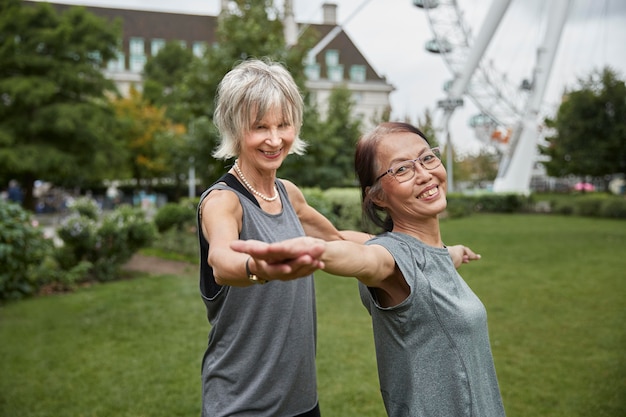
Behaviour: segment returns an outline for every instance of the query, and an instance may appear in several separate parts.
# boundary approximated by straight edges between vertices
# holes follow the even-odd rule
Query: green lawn
[[[461,273],[487,306],[495,361],[508,417],[597,417],[626,415],[626,326],[626,221],[570,217],[517,215],[484,215],[441,222],[446,244],[465,243],[482,254],[483,260],[461,267]],[[22,301],[0,307],[0,417],[198,416],[200,405],[200,363],[208,331],[204,308],[197,293],[197,276],[135,276],[131,279],[83,288],[76,292]],[[384,416],[378,388],[369,316],[360,304],[355,280],[319,274],[317,278],[319,327],[318,360],[320,401],[324,417]]]

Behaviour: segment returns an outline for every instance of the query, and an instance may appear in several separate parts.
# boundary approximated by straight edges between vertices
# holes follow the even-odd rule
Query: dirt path
[[[156,257],[135,254],[123,267],[124,270],[146,272],[152,274],[192,275],[198,271],[198,265],[180,261],[168,260]]]

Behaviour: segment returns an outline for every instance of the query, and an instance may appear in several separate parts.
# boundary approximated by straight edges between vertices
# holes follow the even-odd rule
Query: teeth
[[[263,151],[264,154],[270,156],[278,154],[281,151],[269,152]]]
[[[418,199],[422,199],[428,197],[429,197],[437,193],[438,189],[435,187],[423,193],[419,196],[418,195]]]

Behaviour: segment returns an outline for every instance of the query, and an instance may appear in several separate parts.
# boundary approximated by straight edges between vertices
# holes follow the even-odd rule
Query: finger
[[[325,249],[325,244],[317,239],[303,238],[294,239],[270,244],[267,249],[268,259],[271,257],[277,260],[288,260],[297,258],[301,256],[307,255],[312,258],[316,259],[321,257]]]
[[[249,254],[257,260],[262,260],[271,263],[278,263],[287,261],[294,258],[297,254],[287,248],[280,246],[274,246],[266,242],[251,240],[237,240],[230,243],[230,247],[235,251]]]
[[[288,280],[302,277],[310,275],[323,266],[323,263],[306,255],[298,258],[289,262],[286,262],[270,264],[262,263],[262,266],[266,274],[274,279],[281,280]]]
[[[470,260],[477,260],[481,259],[481,255],[472,252],[471,254],[467,255],[469,261]]]
[[[464,256],[464,260],[467,256],[468,261],[471,260],[476,260],[480,259],[481,255],[476,253],[469,248],[465,246],[463,246]]]
[[[266,253],[269,245],[268,243],[256,240],[235,240],[230,243],[230,248],[235,251],[245,253],[262,255],[260,254]]]

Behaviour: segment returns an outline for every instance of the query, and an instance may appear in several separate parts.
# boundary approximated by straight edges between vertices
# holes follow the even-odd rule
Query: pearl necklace
[[[274,186],[275,195],[273,197],[269,197],[261,193],[251,186],[243,174],[235,160],[233,167],[240,178],[243,182],[246,187],[254,194],[266,201],[271,202],[275,201],[279,196],[278,191],[275,185]]]

